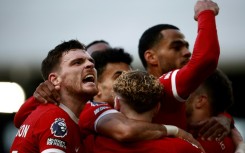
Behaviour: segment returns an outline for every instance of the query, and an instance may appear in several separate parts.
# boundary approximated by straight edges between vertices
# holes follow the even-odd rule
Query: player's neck
[[[81,112],[84,107],[85,103],[89,100],[83,100],[79,97],[75,98],[77,97],[73,95],[74,96],[64,95],[66,94],[61,94],[61,98],[60,102],[67,107],[68,107],[78,118]]]
[[[159,68],[160,67],[155,66],[151,66],[151,65],[146,69],[149,74],[151,74],[157,78],[160,78],[158,77],[162,76],[162,74],[163,74]]]
[[[140,114],[136,112],[131,110],[132,111],[126,111],[128,112],[122,111],[122,112],[124,115],[131,119],[142,121],[147,122],[152,122],[153,114],[152,112],[148,112],[142,113]]]

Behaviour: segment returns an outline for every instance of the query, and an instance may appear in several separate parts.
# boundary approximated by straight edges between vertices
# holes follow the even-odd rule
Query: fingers
[[[222,121],[217,119],[219,118],[213,118],[208,121],[210,122],[206,122],[206,124],[201,128],[199,132],[199,136],[201,136],[203,140],[221,140],[229,134],[229,130],[225,127],[225,124],[221,122]]]
[[[42,103],[52,102],[53,103],[58,104],[60,99],[60,98],[59,94],[57,90],[59,90],[59,87],[54,87],[54,86],[50,81],[46,81],[42,83],[36,88],[36,90],[33,95],[36,99]]]
[[[47,85],[42,87],[45,89],[43,89],[47,95],[45,95],[49,98],[53,98],[57,101],[61,100],[60,99],[60,96],[58,92],[58,90],[61,88],[58,86],[54,86],[51,82],[47,80],[46,82],[45,80],[44,84]]]
[[[36,99],[40,102],[46,104],[47,102],[47,100],[41,97],[38,93],[34,92],[33,96],[36,98],[34,99]]]
[[[197,20],[199,14],[203,11],[208,10],[212,10],[216,16],[217,14],[218,16],[219,11],[219,7],[218,7],[217,3],[214,2],[210,0],[201,0],[197,1],[197,2],[194,8],[195,15],[194,13],[194,19]]]

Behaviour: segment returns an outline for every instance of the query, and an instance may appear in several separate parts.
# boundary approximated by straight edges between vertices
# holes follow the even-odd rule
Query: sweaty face
[[[119,62],[121,63],[108,63],[105,68],[105,69],[100,78],[98,82],[99,94],[94,97],[95,102],[96,101],[99,101],[108,102],[113,108],[114,104],[113,92],[112,88],[114,81],[120,76],[123,71],[127,71],[131,70],[131,68],[128,64]]]
[[[69,93],[75,96],[77,96],[83,98],[90,99],[95,95],[97,94],[98,90],[96,85],[97,81],[97,75],[96,71],[94,67],[94,62],[90,55],[86,52],[84,50],[78,49],[74,49],[76,50],[71,50],[65,53],[63,53],[61,60],[60,69],[59,73],[61,81],[61,88],[63,88]]]
[[[181,68],[182,67],[188,62],[191,55],[191,54],[188,48],[189,46],[188,42],[186,40],[185,42],[184,36],[179,30],[169,29],[167,30],[163,30],[161,33],[164,37],[160,42],[155,48],[154,50],[156,51],[158,60],[159,71],[161,71],[161,74],[166,73],[172,70]]]

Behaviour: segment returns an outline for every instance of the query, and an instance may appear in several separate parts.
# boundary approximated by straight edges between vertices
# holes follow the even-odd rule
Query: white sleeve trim
[[[103,117],[108,114],[115,113],[120,113],[118,111],[114,109],[109,109],[111,110],[108,110],[104,112],[95,120],[94,127],[94,128],[97,133],[97,125],[99,120]]]
[[[176,71],[173,71],[171,78],[171,82],[173,95],[177,100],[181,102],[185,102],[186,100],[181,98],[178,94],[177,92],[176,81],[176,75],[179,70],[174,70]]]
[[[49,148],[51,149],[47,149],[41,152],[42,153],[65,153],[65,152],[59,149],[53,148]]]

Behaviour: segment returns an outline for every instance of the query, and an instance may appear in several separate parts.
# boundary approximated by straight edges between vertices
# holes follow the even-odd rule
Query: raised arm
[[[96,130],[98,133],[102,133],[102,134],[113,138],[119,141],[127,141],[144,140],[157,139],[167,135],[167,131],[165,127],[160,124],[154,124],[145,122],[137,121],[127,118],[126,116],[121,113],[111,113],[113,114],[108,114],[100,119],[99,120],[96,126]]]
[[[204,80],[214,72],[217,67],[220,51],[217,32],[216,27],[215,17],[218,13],[219,8],[218,8],[217,4],[211,1],[198,1],[195,7],[195,15],[197,19],[198,23],[198,34],[196,39],[192,56],[191,60],[181,69],[177,72],[176,77],[177,94],[183,99],[189,98],[190,93],[194,91]]]

